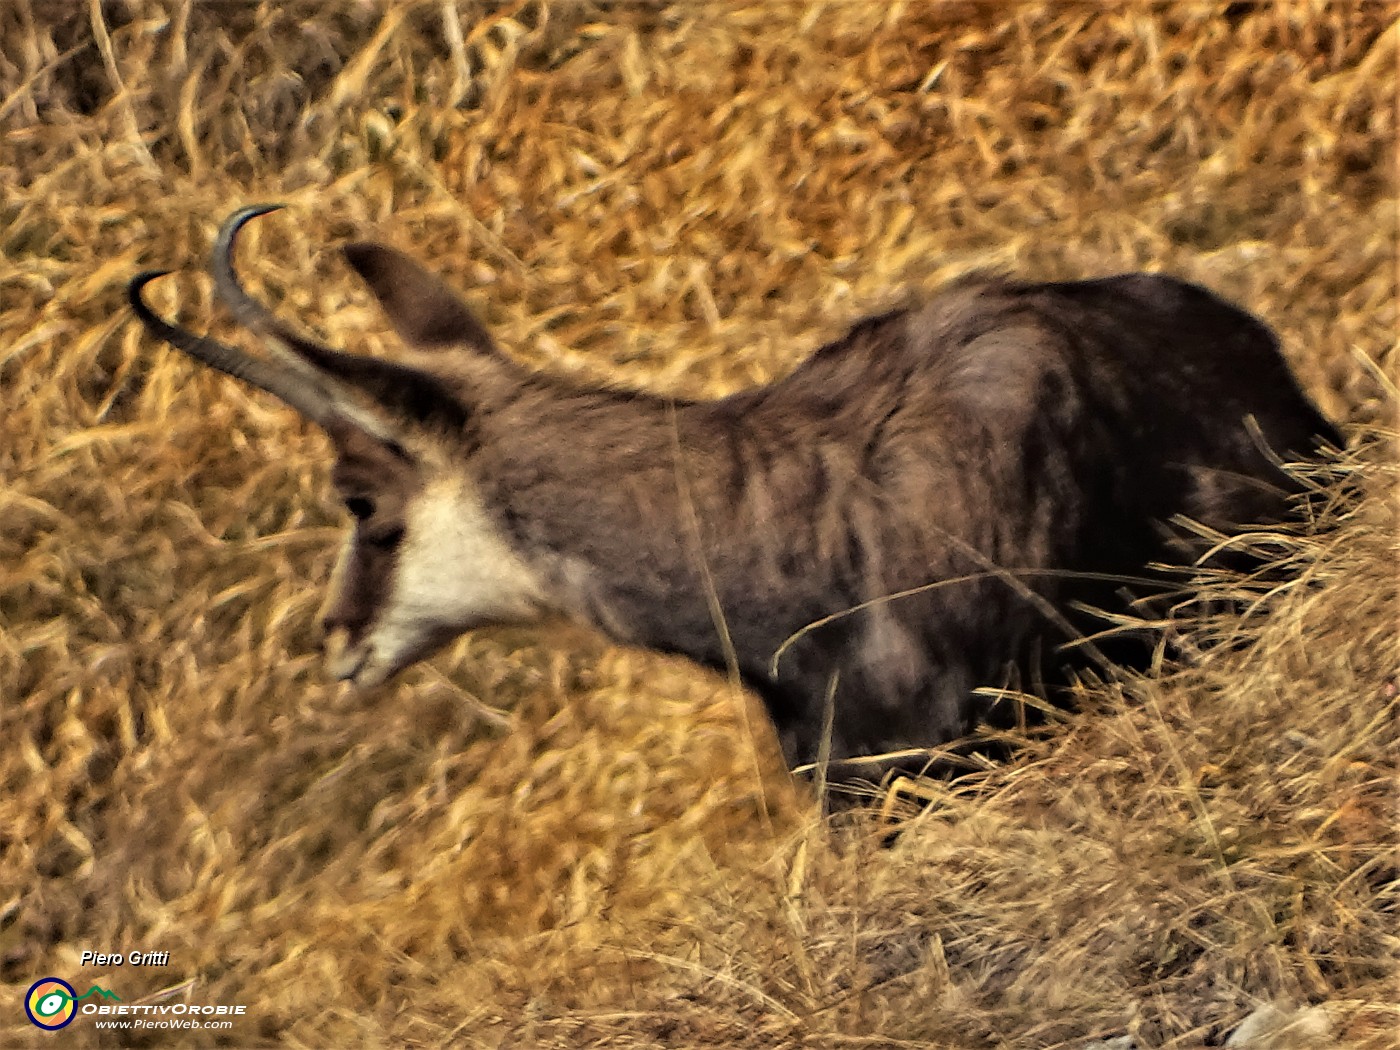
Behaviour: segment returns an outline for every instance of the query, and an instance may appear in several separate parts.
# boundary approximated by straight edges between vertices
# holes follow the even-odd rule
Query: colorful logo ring
[[[36,1026],[47,1031],[56,1031],[69,1025],[76,1015],[76,993],[73,987],[65,981],[54,977],[46,977],[31,985],[25,997],[25,1007],[29,1020]]]

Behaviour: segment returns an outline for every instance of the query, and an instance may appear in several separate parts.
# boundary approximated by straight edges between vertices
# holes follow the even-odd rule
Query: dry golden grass
[[[1260,1001],[1322,1002],[1343,1045],[1396,1046],[1397,561],[1394,445],[1372,434],[1396,409],[1396,8],[1385,3],[1142,4],[860,3],[383,3],[5,0],[0,12],[0,1043],[30,1045],[1049,1047],[1132,1033],[1140,1046],[1196,1047],[1233,1029]],[[229,335],[203,268],[214,224],[235,206],[267,199],[293,206],[248,232],[249,282],[287,315],[356,350],[390,348],[383,324],[331,249],[343,236],[375,233],[418,251],[466,289],[506,346],[523,360],[663,391],[718,394],[780,373],[845,324],[902,292],[987,264],[1045,277],[1163,268],[1206,283],[1270,320],[1307,388],[1361,446],[1322,478],[1336,504],[1314,531],[1273,541],[1295,574],[1242,620],[1203,625],[1253,643],[1213,649],[1192,668],[1086,694],[1086,710],[977,783],[933,789],[933,805],[884,850],[863,824],[833,834],[780,770],[757,707],[711,675],[581,635],[483,631],[374,698],[340,696],[318,670],[313,619],[340,520],[326,492],[327,442],[284,409],[145,340],[123,306],[123,282],[142,266],[184,266],[156,297],[191,326]],[[49,973],[138,1000],[179,984],[190,1001],[247,1003],[232,1032],[113,1036],[82,1017],[59,1037],[29,1027],[19,1004],[29,983]],[[80,951],[169,950],[166,969],[79,968]]]

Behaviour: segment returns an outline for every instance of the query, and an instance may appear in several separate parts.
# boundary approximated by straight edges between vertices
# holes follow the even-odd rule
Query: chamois
[[[1181,515],[1218,530],[1284,517],[1297,487],[1278,461],[1342,439],[1298,387],[1268,326],[1202,287],[1165,275],[1134,273],[1073,282],[1031,283],[998,276],[967,277],[925,302],[861,320],[782,379],[716,400],[683,400],[578,383],[529,370],[500,351],[464,302],[408,255],[375,243],[349,243],[342,251],[414,353],[412,365],[341,352],[302,336],[243,291],[231,262],[238,230],[277,205],[241,208],[223,223],[212,252],[215,289],[236,320],[267,342],[269,356],[255,356],[162,321],[143,300],[142,288],[165,271],[144,271],[129,283],[130,305],[149,331],[203,363],[274,395],[325,431],[337,452],[332,478],[353,521],[322,616],[334,676],[371,688],[473,627],[563,614],[624,643],[685,655],[710,668],[735,670],[764,700],[790,765],[937,746],[1011,716],[996,687],[1062,683],[1085,607],[1122,610],[1125,581],[1150,577],[1150,565],[1184,556],[1169,522]]]

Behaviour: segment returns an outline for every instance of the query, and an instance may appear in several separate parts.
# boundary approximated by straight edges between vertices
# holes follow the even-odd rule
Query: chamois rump
[[[332,478],[353,521],[322,615],[334,676],[371,688],[470,629],[563,614],[621,642],[685,655],[713,669],[733,668],[764,700],[790,765],[942,745],[1012,713],[979,687],[1053,685],[1076,656],[1059,648],[1088,626],[1075,609],[1122,609],[1124,584],[1185,550],[1167,524],[1180,514],[1217,530],[1284,517],[1296,485],[1277,463],[1342,439],[1299,388],[1266,325],[1205,289],[1170,276],[1136,273],[1073,282],[1033,283],[992,276],[964,279],[924,303],[861,320],[782,379],[714,401],[692,401],[580,384],[529,370],[502,352],[460,297],[406,254],[380,244],[350,243],[343,252],[414,354],[409,364],[344,353],[302,336],[243,291],[232,265],[235,238],[245,222],[278,206],[248,206],[223,223],[212,253],[216,290],[237,321],[264,340],[271,353],[256,356],[164,322],[143,301],[143,286],[163,272],[145,271],[130,281],[129,302],[148,330],[201,362],[274,395],[324,430],[337,452]]]

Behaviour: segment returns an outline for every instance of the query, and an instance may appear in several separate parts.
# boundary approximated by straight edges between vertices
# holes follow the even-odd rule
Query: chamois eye
[[[375,509],[372,501],[363,497],[350,497],[345,500],[345,507],[354,518],[362,522],[372,517]]]

